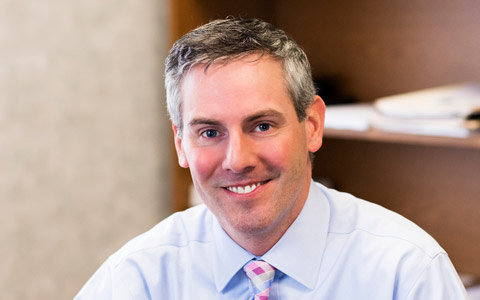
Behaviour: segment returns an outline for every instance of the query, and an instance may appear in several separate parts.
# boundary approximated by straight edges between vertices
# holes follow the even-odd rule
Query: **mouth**
[[[245,194],[253,192],[255,190],[262,185],[267,183],[270,180],[266,180],[268,181],[259,182],[247,185],[232,186],[224,187],[227,190],[234,193],[239,194]]]

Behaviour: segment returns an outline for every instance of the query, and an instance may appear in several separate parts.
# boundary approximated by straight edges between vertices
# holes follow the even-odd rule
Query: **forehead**
[[[219,63],[212,64],[206,70],[204,65],[196,65],[184,76],[181,87],[183,119],[186,124],[193,118],[207,116],[211,117],[237,116],[250,113],[254,110],[274,109],[284,113],[294,111],[293,103],[288,92],[282,64],[273,58],[266,56],[251,55],[225,64]]]

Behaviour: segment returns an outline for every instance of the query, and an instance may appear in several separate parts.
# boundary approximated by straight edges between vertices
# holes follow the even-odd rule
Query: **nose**
[[[257,157],[255,149],[255,143],[247,136],[243,133],[231,133],[229,137],[226,153],[223,163],[223,168],[234,173],[238,173],[247,172],[255,168]]]

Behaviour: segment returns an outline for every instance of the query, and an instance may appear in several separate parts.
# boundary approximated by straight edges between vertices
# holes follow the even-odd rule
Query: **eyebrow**
[[[283,114],[278,111],[271,109],[266,109],[268,110],[263,110],[255,113],[252,115],[247,117],[242,123],[247,124],[255,121],[262,118],[267,117],[271,117],[276,118],[280,120],[280,122],[284,122],[285,118],[284,114]],[[221,126],[221,122],[218,121],[214,119],[204,118],[196,118],[191,120],[188,124],[190,125],[188,126],[202,125]]]
[[[278,119],[282,122],[286,121],[285,120],[285,115],[280,112],[276,110],[271,109],[267,109],[267,110],[260,111],[248,117],[244,120],[244,123],[248,123],[256,121],[258,119],[260,119],[266,117],[272,117]]]
[[[203,118],[197,118],[195,119],[194,119],[189,122],[189,126],[202,125],[208,125],[217,126],[221,124],[221,123],[213,119]]]

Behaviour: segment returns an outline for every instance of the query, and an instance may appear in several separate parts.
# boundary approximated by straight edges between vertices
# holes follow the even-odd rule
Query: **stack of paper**
[[[374,106],[378,113],[371,118],[371,126],[382,130],[415,134],[431,135],[455,137],[466,137],[470,135],[471,131],[480,128],[480,122],[467,120],[469,116],[476,113],[480,113],[480,86],[475,84],[459,84],[434,88],[382,98],[375,101]]]
[[[329,128],[333,129],[344,130],[365,131],[369,128],[370,124],[370,120],[374,114],[374,110],[371,104],[347,104],[345,105],[333,105],[327,106],[326,110],[325,121],[325,128]]]
[[[372,128],[380,129],[380,130],[393,132],[413,134],[437,136],[456,137],[461,138],[468,137],[472,131],[479,129],[479,121],[469,121],[459,118],[431,119],[409,119],[390,117],[385,116],[377,113],[378,114],[373,115],[370,121]]]
[[[381,114],[394,117],[405,118],[428,119],[439,118],[443,119],[448,118],[464,118],[476,111],[480,112],[480,85],[474,84],[458,84],[428,89],[402,94],[380,98],[375,101],[375,107]]]
[[[325,128],[364,131],[371,127],[385,131],[414,134],[454,137],[467,137],[474,131],[480,129],[480,120],[470,120],[469,116],[480,113],[480,85],[470,84],[447,86],[381,98],[377,100],[372,104],[336,105],[327,107],[325,121]]]

